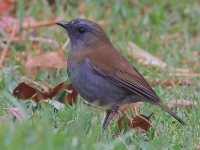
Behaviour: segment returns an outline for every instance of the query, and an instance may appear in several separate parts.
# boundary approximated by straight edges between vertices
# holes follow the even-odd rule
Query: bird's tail
[[[182,125],[186,125],[187,124],[174,113],[166,106],[160,102],[159,102],[155,104],[159,106],[166,111],[172,116],[179,121]]]

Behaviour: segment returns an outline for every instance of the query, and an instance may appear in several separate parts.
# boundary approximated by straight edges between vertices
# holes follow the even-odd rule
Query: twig
[[[43,42],[52,44],[56,44],[55,45],[57,48],[59,46],[57,41],[50,39],[43,38],[39,37],[29,37],[29,40],[32,41],[39,42]],[[25,37],[14,37],[12,41],[15,42],[23,42],[25,39]],[[4,38],[3,40],[4,42],[8,41],[8,39]]]
[[[22,25],[22,29],[25,30],[30,28],[30,29],[42,27],[50,26],[55,24],[55,21],[42,21],[44,22],[40,22],[30,23]],[[7,33],[8,32],[12,32],[12,28],[9,28],[9,27],[5,29]],[[18,28],[15,30],[17,30],[16,33],[18,32]]]
[[[4,48],[1,55],[0,62],[0,67],[4,66],[2,65],[5,58],[6,54],[13,39],[16,33],[16,30],[13,28],[11,33],[9,37],[9,39]]]
[[[97,23],[97,21],[95,22],[101,26],[105,27],[109,25],[108,24],[107,22],[103,22],[99,21]]]
[[[47,21],[39,22],[28,24],[23,25],[22,28],[23,29],[33,28],[44,27],[48,26],[55,25],[55,21],[56,23],[55,19],[54,21]],[[98,22],[99,25],[104,26],[108,26],[108,23],[106,22]]]
[[[64,44],[63,43],[62,49],[65,49],[69,43],[70,42],[69,37]]]
[[[23,25],[22,28],[23,29],[34,28],[43,27],[50,26],[55,24],[55,21],[42,21],[44,22],[39,22],[28,24]]]
[[[46,86],[37,82],[34,81],[30,79],[23,76],[19,79],[21,79],[23,81],[31,83],[35,85],[36,86],[40,87],[45,93],[49,93],[49,92],[51,88],[50,86]]]
[[[170,40],[176,38],[184,38],[185,34],[181,33],[174,33],[176,34],[173,34],[169,35],[171,34],[161,35],[160,37],[161,39],[166,40]]]
[[[86,106],[92,106],[94,108],[98,109],[102,111],[104,111],[106,110],[101,107],[99,107],[97,106],[92,104],[85,101],[84,102]]]
[[[189,77],[200,77],[200,74],[194,73],[173,73],[175,74],[171,73],[170,72],[170,76],[176,76]]]

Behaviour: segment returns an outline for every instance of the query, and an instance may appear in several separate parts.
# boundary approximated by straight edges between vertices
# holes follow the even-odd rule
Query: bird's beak
[[[70,23],[66,22],[59,21],[59,22],[54,23],[66,29],[68,28],[68,24]]]

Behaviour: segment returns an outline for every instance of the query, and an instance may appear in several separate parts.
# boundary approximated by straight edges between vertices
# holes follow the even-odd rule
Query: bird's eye
[[[78,30],[79,33],[81,34],[85,33],[85,28],[81,27],[79,27]]]

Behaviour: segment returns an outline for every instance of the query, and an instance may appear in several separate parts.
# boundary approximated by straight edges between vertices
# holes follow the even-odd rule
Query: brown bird
[[[111,106],[107,110],[107,114],[105,119],[103,125],[102,129],[104,130],[115,114],[118,110],[120,105],[136,102],[148,102],[159,106],[184,125],[185,123],[165,105],[163,105],[160,99],[141,74],[137,71],[135,67],[131,65],[129,61],[113,46],[104,30],[97,24],[91,21],[83,19],[76,19],[69,22],[56,22],[56,24],[65,28],[67,32],[70,39],[70,50],[68,60],[67,72],[72,83],[74,87],[83,98],[89,102],[93,102],[97,101],[100,106],[105,106],[103,105]]]

